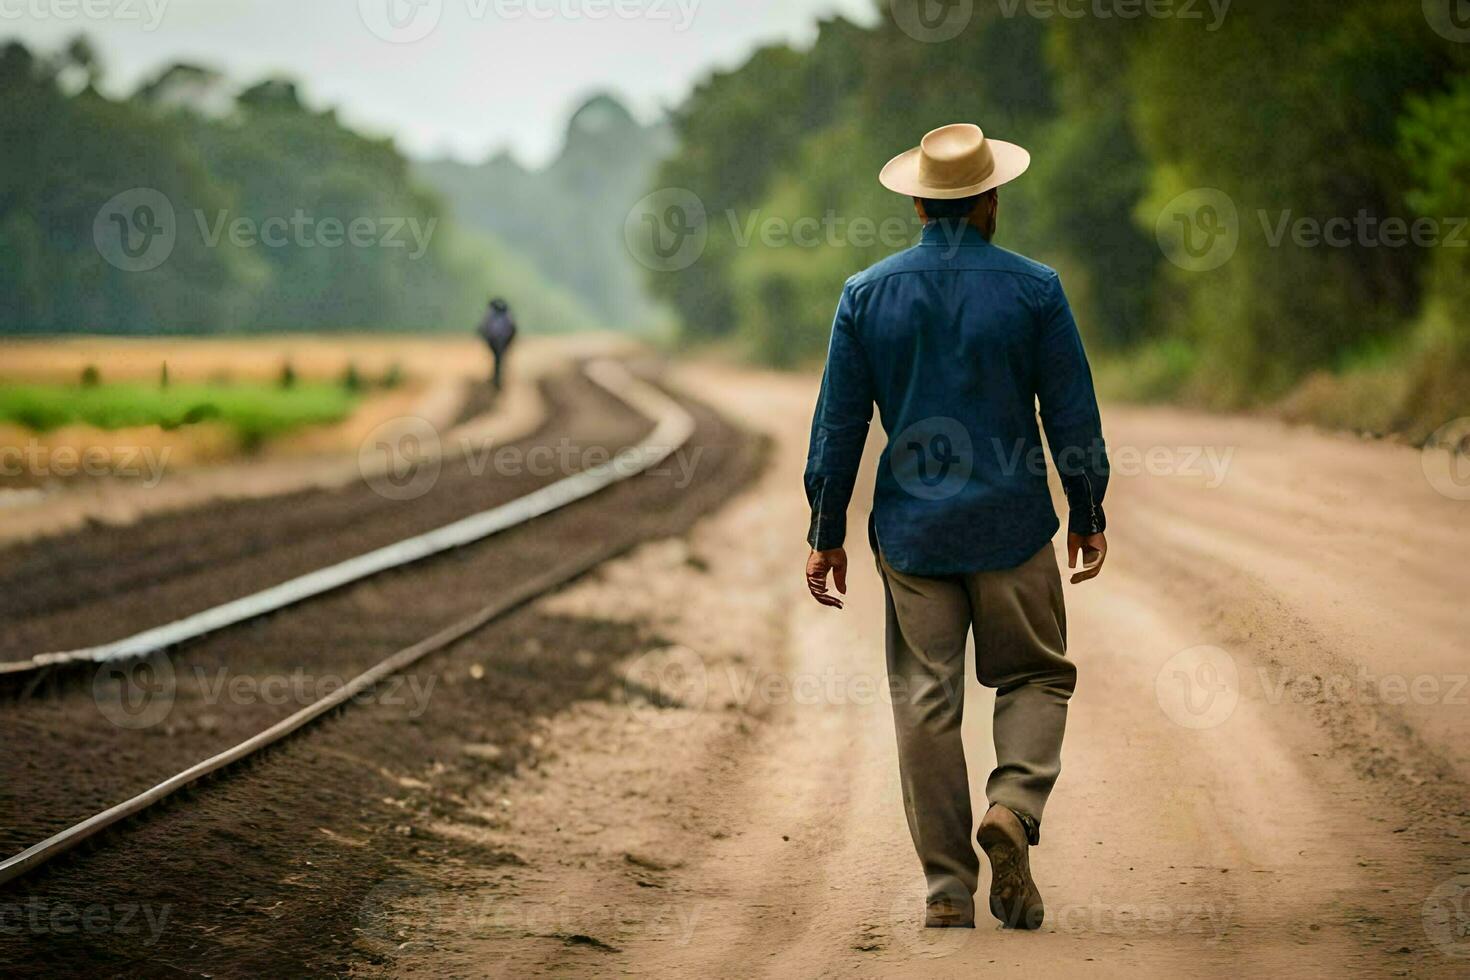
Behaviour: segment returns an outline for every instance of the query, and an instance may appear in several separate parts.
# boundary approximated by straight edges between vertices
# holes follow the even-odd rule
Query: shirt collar
[[[924,246],[975,247],[983,247],[991,245],[978,228],[966,221],[950,220],[934,220],[927,223],[923,230],[920,244]]]

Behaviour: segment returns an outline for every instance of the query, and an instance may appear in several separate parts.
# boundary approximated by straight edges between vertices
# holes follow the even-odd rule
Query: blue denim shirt
[[[820,397],[815,411],[805,483],[812,514],[808,542],[819,551],[844,546],[847,513],[875,402],[889,440],[879,464],[869,537],[893,568],[930,577],[1020,566],[1053,538],[1060,526],[1051,501],[1036,407],[1069,502],[1069,530],[1086,535],[1106,529],[1103,501],[1110,471],[1089,364],[1071,310],[1054,270],[992,244],[968,223],[929,222],[918,245],[882,261],[847,281],[837,310]]]

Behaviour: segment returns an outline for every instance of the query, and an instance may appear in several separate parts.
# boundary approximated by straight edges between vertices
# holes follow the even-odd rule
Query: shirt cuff
[[[846,531],[845,520],[835,520],[829,517],[823,519],[814,511],[806,540],[813,550],[818,552],[834,550],[844,546]]]
[[[1105,532],[1106,528],[1106,516],[1100,504],[1090,504],[1084,507],[1070,510],[1068,529],[1070,533],[1088,536]]]

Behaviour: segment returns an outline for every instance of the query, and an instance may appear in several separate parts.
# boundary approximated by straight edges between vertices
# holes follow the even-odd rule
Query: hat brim
[[[1029,169],[1031,158],[1029,151],[1013,143],[990,139],[989,143],[995,162],[995,169],[985,181],[961,188],[940,188],[925,184],[920,177],[920,148],[916,147],[893,158],[880,172],[879,181],[887,189],[906,196],[938,200],[958,199],[977,195],[1015,180]]]

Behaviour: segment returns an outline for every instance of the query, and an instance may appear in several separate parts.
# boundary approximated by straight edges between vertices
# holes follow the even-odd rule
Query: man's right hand
[[[1108,547],[1105,534],[1083,535],[1069,532],[1068,539],[1069,569],[1076,569],[1080,552],[1084,561],[1082,570],[1073,575],[1070,580],[1072,584],[1079,584],[1096,578],[1101,572],[1106,559]]]
[[[847,556],[843,548],[820,552],[813,551],[808,560],[806,568],[807,585],[814,599],[822,605],[839,609],[843,609],[843,602],[835,596],[829,594],[827,582],[830,572],[838,592],[842,595],[846,595]]]

